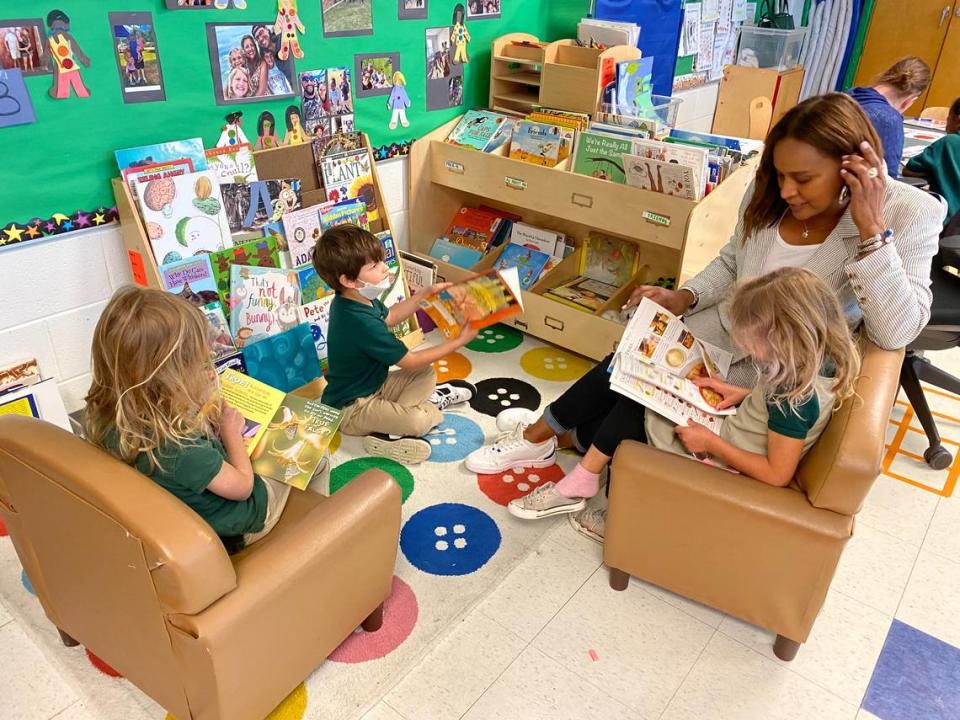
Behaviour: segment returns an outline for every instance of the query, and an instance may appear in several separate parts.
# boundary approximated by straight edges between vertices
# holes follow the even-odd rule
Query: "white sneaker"
[[[496,425],[499,431],[504,432],[512,431],[517,425],[522,424],[526,426],[532,425],[540,418],[539,414],[532,410],[516,407],[518,408],[510,408],[499,413],[496,418]]]
[[[478,449],[469,454],[465,460],[465,467],[471,472],[482,474],[497,474],[516,467],[547,467],[553,465],[556,459],[557,442],[555,437],[541,443],[533,443],[522,438],[525,425],[520,424],[510,431],[502,434],[493,444]]]
[[[432,450],[429,441],[419,437],[402,436],[379,433],[372,433],[364,438],[363,443],[364,450],[371,455],[385,457],[407,465],[419,464],[430,457]]]
[[[458,380],[437,385],[429,401],[433,404],[442,412],[451,406],[468,402],[474,397],[476,390],[474,386],[466,381]]]
[[[513,500],[508,505],[508,511],[516,517],[523,519],[540,519],[560,514],[571,513],[576,513],[586,508],[586,498],[570,498],[563,495],[555,489],[555,483],[549,482],[536,488],[525,497]]]

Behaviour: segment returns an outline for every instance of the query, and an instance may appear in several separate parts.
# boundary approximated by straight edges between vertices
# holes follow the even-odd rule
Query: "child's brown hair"
[[[334,291],[341,292],[345,289],[340,282],[341,275],[351,280],[355,280],[364,266],[370,263],[381,262],[384,258],[383,245],[374,234],[356,225],[345,224],[332,227],[325,231],[313,249],[312,262],[317,273]]]

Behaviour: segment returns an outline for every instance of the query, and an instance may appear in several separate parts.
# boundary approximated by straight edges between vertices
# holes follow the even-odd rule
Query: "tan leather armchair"
[[[328,499],[314,493],[293,491],[280,522],[265,539],[230,557],[215,534],[197,514],[147,478],[88,443],[52,425],[31,418],[0,416],[0,513],[45,612],[67,645],[82,643],[180,720],[261,720],[329,655],[359,624],[370,630],[379,629],[383,602],[390,590],[398,543],[401,497],[398,485],[385,473],[371,470]]]
[[[854,520],[881,468],[886,426],[896,396],[903,351],[886,351],[866,342],[856,397],[845,402],[836,412],[820,439],[804,458],[790,487],[779,488],[636,442],[622,443],[613,460],[603,559],[610,569],[610,587],[623,591],[632,575],[778,634],[773,651],[783,660],[791,660],[807,637],[822,606],[843,549],[854,530]]]

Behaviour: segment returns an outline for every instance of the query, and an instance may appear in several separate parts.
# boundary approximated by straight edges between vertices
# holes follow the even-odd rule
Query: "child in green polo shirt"
[[[411,316],[417,309],[421,300],[449,286],[441,283],[425,289],[388,309],[378,298],[392,285],[382,245],[375,235],[357,226],[348,224],[327,229],[313,250],[313,265],[317,272],[336,292],[331,308],[327,337],[329,366],[323,400],[325,404],[344,410],[340,430],[347,435],[364,436],[364,451],[409,464],[418,463],[430,457],[431,445],[422,436],[442,421],[442,411],[453,405],[470,401],[476,388],[462,380],[438,385],[432,363],[471,341],[478,334],[474,328],[466,329],[456,338],[423,350],[410,351],[389,329]],[[391,365],[399,366],[400,370],[389,372]]]
[[[948,205],[947,217],[944,222],[945,227],[960,211],[960,97],[952,103],[946,123],[946,135],[930,145],[920,154],[909,160],[903,171],[903,175],[924,178],[929,182],[930,190],[944,197]]]

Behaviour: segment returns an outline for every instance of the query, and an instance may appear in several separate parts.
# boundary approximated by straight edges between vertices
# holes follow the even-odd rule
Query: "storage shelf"
[[[539,100],[538,96],[528,93],[521,93],[516,92],[512,93],[494,93],[493,96],[494,99],[506,102],[523,104],[531,106],[538,104]]]
[[[515,72],[492,76],[495,81],[503,81],[539,87],[541,84],[541,74],[534,72]]]
[[[544,64],[542,59],[535,60],[502,56],[495,56],[492,60],[521,65],[536,66]]]

